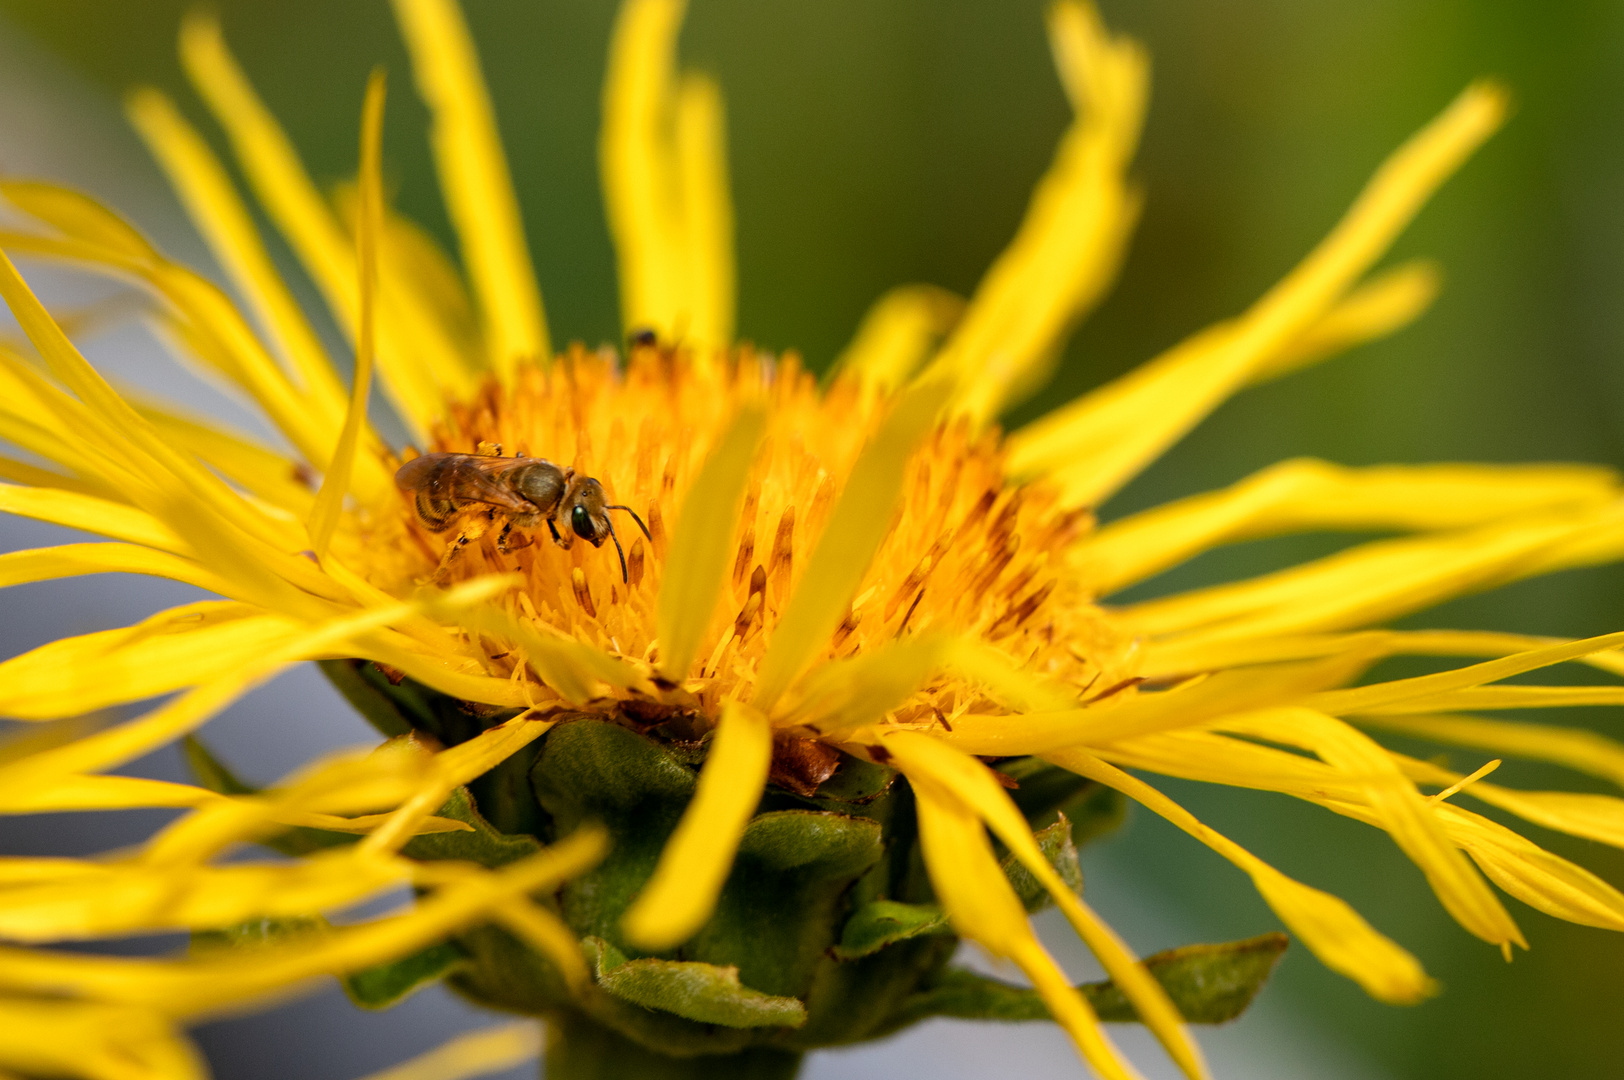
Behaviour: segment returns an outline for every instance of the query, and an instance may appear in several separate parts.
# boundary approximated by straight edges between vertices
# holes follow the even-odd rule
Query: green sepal
[[[190,936],[190,949],[195,955],[230,950],[250,950],[274,945],[279,946],[301,938],[312,938],[326,934],[331,928],[324,917],[316,916],[294,916],[266,917],[248,920],[225,927],[205,930],[193,930]]]
[[[831,808],[867,805],[887,792],[899,775],[894,769],[853,756],[843,754],[836,772],[819,786],[812,802]]]
[[[1168,950],[1145,958],[1143,963],[1160,982],[1187,1022],[1218,1025],[1241,1016],[1265,983],[1289,941],[1284,934],[1272,933],[1254,938],[1222,944],[1199,944]],[[1052,1016],[1037,992],[957,968],[941,972],[928,988],[909,997],[887,1025],[889,1031],[920,1019],[938,1016],[1006,1021],[1049,1020]],[[1138,1022],[1138,1014],[1112,981],[1079,985],[1079,989],[1102,1021]]]
[[[832,950],[838,960],[853,960],[870,955],[889,945],[920,936],[951,933],[946,916],[939,906],[928,904],[910,904],[878,899],[858,908],[845,923],[840,943]]]
[[[845,895],[852,882],[880,860],[883,853],[881,824],[868,818],[824,811],[786,810],[758,814],[745,826],[729,876],[711,920],[684,946],[683,957],[738,967],[746,984],[776,995],[805,996],[820,967],[831,962],[827,954],[845,914]]]
[[[1044,856],[1072,891],[1079,894],[1083,891],[1083,883],[1077,850],[1072,840],[1072,826],[1066,814],[1057,812],[1057,821],[1046,828],[1038,830],[1034,835]],[[1053,898],[1031,871],[1014,856],[1010,855],[1001,861],[1001,867],[1028,912],[1042,911],[1053,904]]]
[[[346,993],[354,1004],[364,1009],[377,1010],[392,1006],[418,988],[438,980],[468,964],[468,955],[452,942],[440,942],[394,961],[353,972],[341,980]]]
[[[318,666],[337,690],[363,717],[385,736],[391,738],[407,734],[418,728],[426,730],[433,717],[431,711],[409,691],[400,692],[371,664],[365,661],[348,659],[318,660]]]
[[[766,994],[741,984],[737,967],[689,961],[674,961],[649,958],[630,960],[601,938],[589,937],[582,942],[598,986],[614,997],[644,1008],[661,1010],[695,1022],[733,1028],[798,1027],[806,1021],[806,1007],[797,998]]]
[[[500,867],[540,851],[540,845],[533,836],[506,834],[495,829],[479,812],[467,788],[459,787],[453,790],[446,803],[436,812],[436,816],[457,820],[472,826],[472,831],[458,831],[423,834],[412,837],[401,850],[405,856],[420,861],[455,860],[474,862],[490,868]]]

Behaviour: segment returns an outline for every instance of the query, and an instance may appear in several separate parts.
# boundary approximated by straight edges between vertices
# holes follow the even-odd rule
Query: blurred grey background
[[[1479,74],[1501,75],[1516,92],[1517,115],[1414,224],[1395,252],[1441,259],[1447,287],[1435,310],[1405,334],[1236,399],[1108,508],[1111,515],[1228,482],[1282,457],[1312,453],[1343,462],[1575,459],[1620,464],[1624,444],[1624,5],[1576,0],[1539,6],[1504,0],[1152,0],[1104,3],[1107,20],[1150,46],[1156,80],[1139,173],[1149,196],[1142,225],[1118,288],[1075,340],[1054,385],[1019,414],[1034,416],[1251,301],[1320,238],[1382,156]],[[693,0],[682,45],[686,62],[716,72],[726,88],[738,222],[742,333],[770,349],[800,348],[816,368],[832,359],[869,301],[892,284],[924,279],[967,292],[1010,234],[1068,116],[1042,37],[1042,3],[959,0]],[[1624,942],[1601,931],[1563,925],[1509,901],[1534,947],[1511,964],[1449,922],[1411,866],[1376,832],[1283,798],[1163,782],[1198,815],[1297,877],[1340,894],[1422,958],[1446,992],[1411,1010],[1380,1006],[1294,948],[1252,1014],[1202,1038],[1222,1078],[1614,1078],[1624,1057]],[[201,122],[172,56],[183,0],[0,0],[0,170],[58,178],[94,191],[139,221],[169,250],[205,267],[208,261],[119,113],[118,93],[136,81],[163,85]],[[555,336],[596,342],[616,337],[613,265],[597,193],[594,135],[611,0],[466,0],[513,166]],[[365,73],[380,60],[393,74],[385,160],[399,207],[447,234],[402,49],[382,1],[217,0],[229,40],[321,180],[349,174]],[[346,1080],[493,1018],[432,990],[385,1014],[362,1014],[332,989],[261,1016],[213,1022],[198,1033],[220,1078]],[[1141,950],[1257,934],[1276,925],[1241,873],[1144,813],[1117,837],[1084,852],[1090,900]],[[936,1023],[883,1044],[814,1057],[809,1077],[1082,1075],[1053,1028]],[[258,782],[272,779],[323,749],[370,738],[314,671],[300,670],[257,692],[208,728],[210,743]],[[1603,569],[1528,583],[1413,618],[1410,622],[1580,636],[1624,627],[1624,573]],[[11,655],[61,635],[126,624],[188,597],[187,589],[142,579],[91,578],[0,593],[0,654]],[[0,819],[0,850],[10,853],[92,852],[139,840],[156,819],[66,816]],[[252,417],[184,376],[141,331],[121,328],[91,345],[97,363],[252,428]],[[1144,588],[1149,593],[1269,568],[1345,542],[1310,536],[1219,551]],[[1624,885],[1624,855],[1529,828],[1537,840]],[[29,267],[54,301],[80,303],[107,290]],[[60,530],[0,519],[0,547],[59,542]],[[1511,764],[1510,783],[1583,788],[1576,778]],[[1624,735],[1615,708],[1551,717]],[[1062,927],[1048,937],[1079,978],[1090,968]],[[1135,1031],[1121,1032],[1152,1076],[1169,1075]],[[146,775],[179,776],[168,752],[135,766]]]

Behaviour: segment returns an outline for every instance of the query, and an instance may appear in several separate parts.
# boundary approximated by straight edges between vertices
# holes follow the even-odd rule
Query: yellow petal
[[[149,88],[134,91],[125,103],[132,122],[163,169],[218,262],[253,309],[310,396],[311,407],[331,425],[342,415],[343,393],[321,342],[270,258],[250,214],[225,171],[199,133],[187,122],[167,96]]]
[[[202,1060],[171,1018],[154,1009],[138,1005],[106,1005],[90,1002],[0,998],[0,1027],[7,1035],[0,1043],[0,1066],[23,1074],[82,1077],[92,1080],[207,1080],[208,1073]]]
[[[1544,724],[1521,723],[1464,716],[1434,716],[1384,716],[1360,717],[1357,722],[1361,725],[1437,742],[1482,749],[1497,753],[1551,762],[1608,780],[1624,789],[1624,744],[1592,731]]]
[[[188,553],[185,544],[169,529],[145,512],[130,506],[74,492],[24,487],[0,483],[0,511],[128,541],[138,545],[181,554]]]
[[[1009,715],[967,714],[953,718],[953,731],[941,734],[942,740],[971,754],[994,756],[1042,754],[1068,746],[1099,745],[1172,728],[1192,726],[1225,715],[1301,701],[1316,691],[1348,682],[1368,666],[1373,658],[1369,652],[1349,650],[1345,654],[1310,663],[1268,665],[1222,672],[1161,691],[1130,696],[1119,695],[1097,705],[1082,708]]]
[[[1254,384],[1289,374],[1359,345],[1385,337],[1408,325],[1428,309],[1439,293],[1441,273],[1436,265],[1426,260],[1414,260],[1377,274],[1356,288],[1293,341],[1260,365],[1251,376]]]
[[[793,705],[775,716],[775,722],[785,725],[805,725],[827,735],[879,721],[886,713],[906,702],[941,666],[949,650],[951,639],[928,631],[900,641],[893,641],[820,666],[805,679]]]
[[[325,558],[355,468],[358,442],[367,423],[366,417],[375,352],[378,276],[378,251],[384,214],[381,168],[382,130],[386,85],[382,70],[375,68],[368,82],[362,115],[360,157],[360,210],[357,231],[357,262],[359,273],[356,359],[351,392],[342,426],[328,468],[311,510],[307,525],[312,550],[318,560]]]
[[[679,84],[675,106],[675,150],[681,197],[688,323],[685,336],[700,354],[726,348],[732,344],[736,297],[733,214],[728,178],[724,105],[721,92],[715,81],[702,75],[686,74]]]
[[[542,1051],[542,1026],[537,1020],[501,1024],[460,1035],[427,1052],[395,1066],[368,1075],[362,1080],[462,1080],[512,1068],[537,1057]]]
[[[1434,630],[1406,631],[1366,630],[1349,633],[1289,634],[1272,637],[1209,641],[1177,639],[1146,642],[1138,672],[1148,680],[1256,664],[1331,655],[1351,649],[1373,649],[1384,655],[1499,657],[1564,643],[1569,639],[1482,631]],[[1573,658],[1577,662],[1617,675],[1624,675],[1624,653],[1610,650]]]
[[[1142,633],[1160,635],[1183,633],[1206,642],[1348,628],[1394,618],[1472,589],[1556,568],[1556,556],[1574,552],[1578,543],[1593,534],[1608,534],[1608,545],[1617,545],[1621,510],[1610,506],[1596,511],[1530,515],[1482,528],[1368,543],[1282,571],[1121,608],[1122,617]]]
[[[772,756],[772,728],[762,713],[736,702],[726,702],[694,795],[662,854],[654,873],[622,920],[628,940],[646,949],[660,950],[676,946],[691,937],[710,916],[730,870],[739,839],[762,796]]]
[[[226,132],[250,186],[309,273],[339,321],[354,336],[359,307],[358,278],[352,249],[334,216],[301,163],[290,141],[253,89],[225,45],[217,22],[211,17],[194,13],[183,22],[180,41],[181,61],[199,93]],[[428,426],[442,415],[446,401],[465,399],[474,387],[452,339],[426,312],[387,296],[380,331],[378,363],[387,391],[417,440],[425,443]]]
[[[1448,834],[1500,888],[1537,909],[1570,922],[1624,932],[1624,895],[1595,875],[1542,848],[1501,825],[1454,806],[1443,803],[1438,811]]]
[[[113,937],[142,932],[218,928],[254,919],[300,916],[342,908],[410,880],[410,866],[404,861],[360,858],[353,848],[336,848],[280,864],[238,863],[219,867],[128,864],[105,866],[88,881],[76,874],[59,881],[36,881],[0,889],[0,935],[15,941],[38,942]]]
[[[954,327],[964,311],[965,299],[936,286],[916,284],[894,287],[879,298],[865,314],[854,337],[834,363],[834,371],[852,376],[875,390],[888,393],[902,386],[935,347],[936,343]]]
[[[1182,499],[1109,524],[1075,549],[1075,557],[1103,595],[1114,592],[1216,546],[1288,532],[1314,530],[1438,530],[1476,526],[1530,511],[1600,506],[1619,497],[1618,476],[1602,467],[1542,465],[1496,466],[1457,465],[1395,466],[1349,469],[1309,458],[1278,463],[1225,490]]]
[[[951,388],[938,378],[918,382],[903,394],[857,459],[821,537],[779,623],[761,664],[752,702],[758,709],[771,710],[780,696],[827,645],[890,525],[903,483],[906,466],[915,446],[936,421]]]
[[[230,595],[231,585],[191,560],[147,547],[121,543],[84,543],[6,553],[0,556],[0,587],[68,577],[111,572],[143,574],[185,582],[222,595]]]
[[[133,628],[98,632],[55,640],[0,664],[0,714],[16,719],[41,720],[77,715],[116,704],[142,700],[224,676],[301,636],[305,629],[300,622],[276,615],[234,610],[208,618],[186,608],[174,613],[162,613]]]
[[[918,777],[942,789],[981,819],[1052,896],[1068,920],[1182,1071],[1193,1080],[1208,1075],[1201,1053],[1185,1029],[1183,1019],[1159,982],[1140,964],[1127,947],[1069,887],[1045,857],[1019,809],[983,763],[928,736],[900,731],[882,743],[911,781]]]
[[[1338,720],[1306,708],[1271,710],[1223,720],[1224,729],[1316,752],[1332,768],[1356,781],[1378,822],[1421,869],[1442,904],[1465,929],[1491,944],[1516,943],[1527,947],[1518,928],[1485,883],[1446,836],[1432,808],[1386,752],[1366,736]]]
[[[341,974],[382,963],[414,951],[535,892],[547,892],[599,861],[608,845],[602,829],[587,826],[537,854],[494,871],[457,871],[408,914],[340,928],[295,945],[227,954],[218,958],[178,960],[113,958],[30,949],[0,949],[0,987],[32,993],[69,993],[117,1004],[138,1004],[185,1016],[212,1014],[321,974]],[[570,957],[557,957],[560,967],[568,966]]]
[[[1249,875],[1269,906],[1326,966],[1358,982],[1371,996],[1395,1004],[1412,1004],[1435,992],[1436,987],[1413,956],[1378,932],[1342,900],[1291,879],[1225,837],[1210,829],[1179,805],[1149,785],[1082,750],[1074,748],[1045,755],[1052,762],[1122,792],[1231,861]]]
[[[999,867],[979,818],[951,796],[927,782],[914,785],[922,853],[933,887],[955,930],[997,956],[1013,960],[1029,977],[1054,1016],[1072,1038],[1080,1055],[1100,1076],[1117,1080],[1138,1080],[1139,1074],[1123,1057],[1100,1026],[1097,1017],[1034,936],[1022,906]]]
[[[990,419],[1015,399],[1037,386],[1047,375],[1070,328],[1097,302],[1115,275],[1140,205],[1125,176],[1141,130],[1148,84],[1148,61],[1139,45],[1125,38],[1109,36],[1092,5],[1063,1],[1050,8],[1049,31],[1055,61],[1076,117],[1033,195],[1016,236],[983,277],[960,322],[944,346],[935,366],[960,382],[955,406],[979,420]]]
[[[432,760],[431,773],[416,793],[357,846],[361,853],[375,855],[395,851],[415,833],[418,824],[443,805],[452,790],[484,774],[550,729],[554,722],[522,715],[486,729],[476,736],[437,754]]]
[[[611,41],[608,71],[604,85],[599,147],[600,174],[610,230],[616,249],[623,327],[628,333],[648,329],[674,340],[683,329],[676,324],[686,298],[683,220],[670,130],[676,42],[685,6],[682,0],[631,0],[620,7]]]
[[[766,413],[759,405],[744,405],[712,450],[690,488],[679,512],[661,583],[657,624],[660,669],[673,681],[685,679],[699,651],[721,591],[749,472],[765,429]]]
[[[1010,467],[1017,476],[1051,475],[1062,485],[1065,500],[1074,505],[1095,505],[1109,496],[1322,318],[1384,252],[1429,196],[1500,123],[1506,110],[1505,93],[1495,85],[1480,83],[1470,87],[1441,115],[1398,150],[1380,168],[1342,220],[1309,256],[1237,320],[1206,329],[1126,376],[1020,430],[1010,438]]]
[[[1367,686],[1326,692],[1306,700],[1304,704],[1316,709],[1338,713],[1359,713],[1406,703],[1430,700],[1455,691],[1459,691],[1624,645],[1624,632],[1543,646],[1497,659],[1429,675],[1378,683]],[[1562,688],[1507,687],[1514,692]]]
[[[411,56],[418,88],[432,115],[431,135],[440,182],[485,325],[491,365],[504,381],[511,381],[519,361],[549,363],[551,354],[541,296],[531,264],[519,208],[494,115],[469,31],[454,0],[396,0],[394,9]]]

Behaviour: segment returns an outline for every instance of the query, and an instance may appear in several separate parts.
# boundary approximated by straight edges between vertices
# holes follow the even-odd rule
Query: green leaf
[[[357,1006],[374,1010],[388,1008],[422,986],[440,979],[468,963],[468,956],[452,942],[440,942],[392,962],[356,971],[341,980],[348,996]]]
[[[447,801],[437,812],[437,816],[464,822],[474,827],[472,832],[462,831],[425,834],[413,837],[401,850],[407,857],[421,861],[448,860],[472,861],[493,869],[540,851],[540,845],[534,837],[526,835],[509,835],[498,831],[481,815],[467,789],[460,787],[454,789]]]
[[[1165,951],[1145,958],[1144,964],[1163,986],[1188,1022],[1210,1024],[1224,1023],[1241,1015],[1259,992],[1288,943],[1284,934],[1273,933],[1231,943],[1193,945]],[[887,1031],[930,1016],[1011,1021],[1051,1019],[1050,1014],[1037,992],[959,969],[943,971],[928,988],[911,996],[887,1025]],[[1103,1021],[1137,1022],[1137,1013],[1111,981],[1078,986]]]
[[[851,960],[870,955],[891,944],[925,935],[950,934],[946,915],[937,905],[909,904],[886,900],[877,900],[859,907],[845,923],[840,943],[834,948],[834,955],[841,960]]]
[[[1218,944],[1198,944],[1167,950],[1143,960],[1190,1023],[1221,1024],[1241,1016],[1264,985],[1290,941],[1285,934],[1276,932],[1245,940]],[[1113,983],[1100,983],[1090,994],[1090,1000],[1103,1019],[1138,1020],[1136,1012]]]
[[[601,938],[588,938],[583,942],[598,985],[615,998],[646,1008],[661,1010],[696,1022],[732,1028],[797,1027],[806,1021],[806,1009],[797,998],[766,994],[742,985],[737,968],[690,961],[672,961],[649,958],[629,960]]]
[[[1053,825],[1038,831],[1034,834],[1044,855],[1068,886],[1079,895],[1084,888],[1077,851],[1071,839],[1072,825],[1064,813],[1057,813],[1058,819]],[[1012,855],[1002,860],[1001,867],[1029,913],[1046,909],[1054,902],[1047,890],[1026,867]]]
[[[377,682],[387,684],[387,680],[369,662],[347,659],[318,660],[318,665],[329,680],[355,709],[387,738],[409,733],[416,728],[429,730],[433,712],[407,694],[392,694]]]

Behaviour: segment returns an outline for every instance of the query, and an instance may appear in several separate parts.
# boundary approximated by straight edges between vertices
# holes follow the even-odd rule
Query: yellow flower
[[[683,944],[708,922],[766,785],[811,793],[845,760],[886,764],[907,777],[930,885],[957,933],[1018,964],[1101,1076],[1135,1076],[1034,934],[990,836],[1041,883],[1187,1076],[1206,1074],[1169,995],[1053,868],[990,761],[1032,755],[1125,793],[1238,864],[1309,950],[1385,1002],[1416,1002],[1432,989],[1420,964],[1339,900],[1287,877],[1207,827],[1126,768],[1291,794],[1388,831],[1464,929],[1508,952],[1525,941],[1488,882],[1548,914],[1624,930],[1624,894],[1452,799],[1458,792],[1546,827],[1624,847],[1624,800],[1509,788],[1383,749],[1366,728],[1556,762],[1624,784],[1624,748],[1585,732],[1471,717],[1470,710],[1624,701],[1624,688],[1492,685],[1565,660],[1624,675],[1623,634],[1572,643],[1502,634],[1368,629],[1461,592],[1624,554],[1624,502],[1616,476],[1588,466],[1342,467],[1291,460],[1219,491],[1097,525],[1092,511],[1232,393],[1405,325],[1437,287],[1422,263],[1367,276],[1425,200],[1503,119],[1504,93],[1476,84],[1390,158],[1330,235],[1263,299],[1106,386],[1007,436],[995,419],[1046,376],[1067,332],[1103,294],[1119,262],[1140,202],[1129,173],[1147,92],[1145,56],[1076,1],[1051,9],[1050,41],[1074,117],[1015,237],[968,300],[916,284],[881,297],[823,387],[797,361],[734,342],[731,228],[720,92],[708,78],[675,70],[678,0],[627,0],[613,37],[600,152],[630,351],[552,348],[496,128],[467,30],[451,0],[396,0],[465,273],[381,200],[381,77],[367,91],[358,186],[324,198],[206,18],[186,22],[181,55],[254,193],[356,345],[356,377],[346,391],[224,168],[171,102],[152,89],[131,94],[129,112],[243,300],[244,308],[86,196],[41,183],[0,184],[37,227],[0,232],[6,252],[59,259],[143,285],[177,347],[252,398],[288,440],[291,456],[112,389],[2,258],[0,288],[39,356],[0,350],[0,437],[52,465],[0,459],[0,509],[111,538],[0,556],[0,585],[111,571],[173,577],[221,596],[157,614],[137,627],[61,640],[0,664],[0,713],[43,726],[0,750],[0,812],[187,807],[143,847],[97,859],[0,859],[0,969],[0,1068],[96,1077],[200,1076],[180,1027],[323,974],[350,974],[491,921],[544,954],[582,993],[593,978],[572,928],[539,899],[603,858],[605,834],[589,826],[498,868],[412,857],[413,838],[489,829],[451,797],[561,724],[592,718],[709,743],[694,795],[617,932],[651,954]],[[446,748],[420,736],[316,764],[269,792],[233,794],[108,772],[192,730],[250,687],[305,659],[367,661],[499,721]],[[1108,597],[1204,550],[1243,539],[1308,529],[1402,533],[1279,573],[1124,606]],[[40,943],[243,924],[295,920],[260,946],[135,960],[35,948]],[[445,490],[394,478],[404,459],[365,420],[372,370],[423,453],[476,455]],[[641,520],[588,502],[526,503],[497,458],[534,455],[591,478]],[[302,827],[361,836],[288,862],[218,861],[229,847]],[[1398,654],[1490,658],[1431,676],[1350,687],[1375,661]],[[421,895],[406,914],[333,928],[311,919],[409,882]],[[506,1029],[446,1052],[434,1069],[509,1059],[534,1046]],[[177,693],[139,718],[87,728],[67,718]]]

